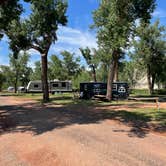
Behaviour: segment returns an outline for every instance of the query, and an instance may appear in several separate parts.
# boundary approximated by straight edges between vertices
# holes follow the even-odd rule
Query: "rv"
[[[80,83],[80,98],[87,99],[89,99],[93,97],[101,95],[105,96],[107,91],[107,83],[99,82],[82,82],[84,83]],[[127,83],[125,82],[113,82],[112,87],[112,97],[117,99],[117,98],[122,99],[127,99],[129,95],[129,87]]]
[[[67,81],[51,80],[53,81],[48,81],[49,91],[50,93],[54,94],[56,92],[72,92],[72,86],[71,81]],[[27,88],[27,92],[38,93],[42,92],[42,82],[40,81],[30,81],[28,84]]]

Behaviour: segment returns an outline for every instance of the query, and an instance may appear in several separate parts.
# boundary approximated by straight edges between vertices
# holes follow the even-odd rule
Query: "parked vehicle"
[[[26,92],[26,88],[24,86],[20,86],[17,88],[17,92],[22,92],[20,93]]]
[[[49,91],[50,93],[61,92],[72,92],[72,86],[71,81],[67,81],[51,80],[53,81],[48,81]],[[40,81],[30,81],[28,84],[27,88],[27,92],[34,92],[32,93],[38,92],[42,92],[42,82]]]
[[[14,87],[10,86],[7,88],[8,93],[9,92],[14,92]]]
[[[80,98],[87,99],[89,99],[93,97],[98,95],[102,95],[105,96],[107,91],[107,83],[99,82],[83,82],[85,83],[80,83]],[[113,98],[126,99],[129,95],[129,87],[127,83],[125,82],[115,82],[113,83],[112,96]]]

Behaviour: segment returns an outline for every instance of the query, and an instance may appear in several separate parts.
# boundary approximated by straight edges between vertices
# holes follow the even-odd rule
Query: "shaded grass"
[[[156,109],[145,109],[147,110],[141,109],[135,109],[131,111],[122,110],[114,111],[111,110],[107,111],[107,116],[114,120],[119,121],[122,123],[131,127],[130,131],[128,133],[129,136],[132,137],[137,137],[144,138],[150,131],[154,131],[160,133],[166,133],[166,109],[162,109],[159,111],[154,110]],[[115,132],[122,132],[120,131],[116,130]]]

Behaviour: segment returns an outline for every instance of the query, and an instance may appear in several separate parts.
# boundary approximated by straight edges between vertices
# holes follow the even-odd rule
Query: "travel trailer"
[[[72,92],[72,86],[71,81],[67,81],[51,80],[53,81],[48,81],[49,91],[50,93],[61,92]],[[38,93],[42,92],[42,82],[40,81],[30,81],[28,84],[27,88],[27,92]]]
[[[82,82],[84,83],[80,83],[80,98],[87,99],[89,99],[96,96],[101,95],[105,96],[107,91],[107,83],[99,82]],[[127,83],[125,82],[113,82],[112,93],[112,97],[118,99],[116,98],[123,99],[127,99],[129,95],[129,87]]]

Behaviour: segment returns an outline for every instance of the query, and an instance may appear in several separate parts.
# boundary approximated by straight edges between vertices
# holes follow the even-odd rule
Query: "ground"
[[[53,166],[51,165],[60,166],[134,166],[165,166],[166,164],[166,102],[160,103],[160,110],[156,110],[156,103],[142,103],[124,102],[109,104],[91,104],[86,101],[82,103],[78,101],[72,103],[66,100],[63,104],[57,100],[51,103],[43,104],[29,98],[24,98],[8,96],[0,96],[0,166],[39,166]]]

